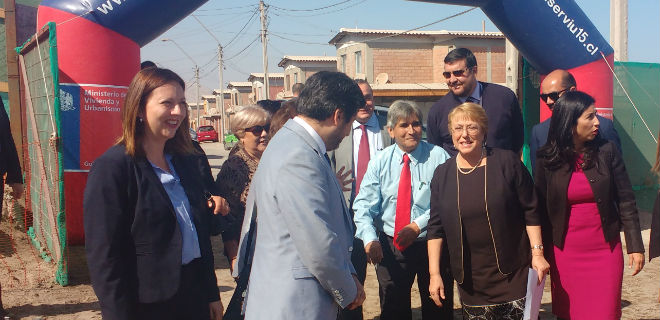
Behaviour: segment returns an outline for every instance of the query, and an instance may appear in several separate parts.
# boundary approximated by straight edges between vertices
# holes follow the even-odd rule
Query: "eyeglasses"
[[[270,125],[260,126],[262,125],[258,125],[249,128],[245,128],[244,131],[249,132],[250,132],[255,135],[261,135],[264,130],[268,132],[270,128]]]
[[[452,131],[455,133],[460,133],[462,134],[465,130],[470,135],[474,135],[478,133],[479,129],[479,127],[475,125],[470,125],[466,126],[457,126],[452,128]]]
[[[443,72],[442,75],[447,79],[451,78],[452,73],[454,76],[455,77],[461,77],[465,75],[465,72],[471,69],[469,66],[468,68],[467,68],[463,70],[457,70],[449,72]]]
[[[567,88],[560,91],[548,93],[546,94],[540,94],[540,97],[542,101],[547,102],[547,99],[550,98],[554,101],[558,100],[561,94],[569,89]]]

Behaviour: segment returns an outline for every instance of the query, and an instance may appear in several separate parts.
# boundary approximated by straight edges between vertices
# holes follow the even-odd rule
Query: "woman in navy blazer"
[[[130,84],[122,111],[123,133],[118,142],[95,161],[90,171],[84,195],[84,220],[87,260],[93,287],[100,303],[104,319],[222,319],[222,308],[214,269],[209,230],[211,215],[205,198],[202,179],[196,166],[195,152],[190,138],[184,81],[172,71],[158,68],[148,68],[139,72]]]

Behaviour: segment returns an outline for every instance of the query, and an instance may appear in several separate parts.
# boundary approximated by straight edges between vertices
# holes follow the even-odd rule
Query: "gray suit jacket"
[[[343,167],[345,167],[344,173],[349,169],[351,172],[351,178],[355,179],[354,160],[353,137],[353,130],[351,130],[349,135],[343,139],[338,148],[334,151],[328,152],[333,168],[336,172]],[[383,149],[391,145],[392,144],[392,140],[386,128],[386,119],[378,118],[383,144]],[[356,193],[354,189],[355,187],[355,180],[354,180],[350,187],[350,190],[343,192],[348,207],[351,208]],[[373,113],[372,117],[377,117],[377,115]]]
[[[319,150],[318,145],[304,128],[290,119],[270,142],[260,161],[259,166],[252,180],[246,206],[246,210],[240,244],[237,270],[241,270],[246,261],[245,243],[250,221],[256,216],[256,236],[251,271],[245,303],[246,310],[245,319],[323,319],[334,320],[340,307],[344,308],[356,298],[357,290],[353,277],[355,270],[350,261],[353,239],[352,221],[334,172]]]

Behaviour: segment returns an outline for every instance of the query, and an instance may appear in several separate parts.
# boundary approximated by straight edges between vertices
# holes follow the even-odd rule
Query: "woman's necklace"
[[[478,161],[475,166],[470,169],[471,170],[464,171],[461,167],[458,160],[458,155],[456,158],[457,168],[459,172],[466,175],[472,173],[481,163],[484,157],[484,153],[482,149],[481,155]],[[462,156],[461,154],[461,158],[463,158]]]

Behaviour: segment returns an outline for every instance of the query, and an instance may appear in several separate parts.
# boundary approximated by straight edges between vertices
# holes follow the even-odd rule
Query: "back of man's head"
[[[444,59],[444,63],[453,63],[453,62],[465,59],[466,63],[466,68],[471,68],[477,65],[477,61],[474,55],[469,49],[465,48],[456,48],[449,52]]]
[[[295,83],[292,87],[292,94],[294,97],[298,97],[302,91],[304,87],[304,84],[300,83]]]
[[[365,105],[365,99],[358,85],[351,79],[343,73],[339,72],[322,71],[316,73],[307,80],[297,102],[297,110],[300,115],[319,121],[325,120],[332,116],[337,109],[342,110],[344,116],[347,121],[353,117],[359,108]]]

